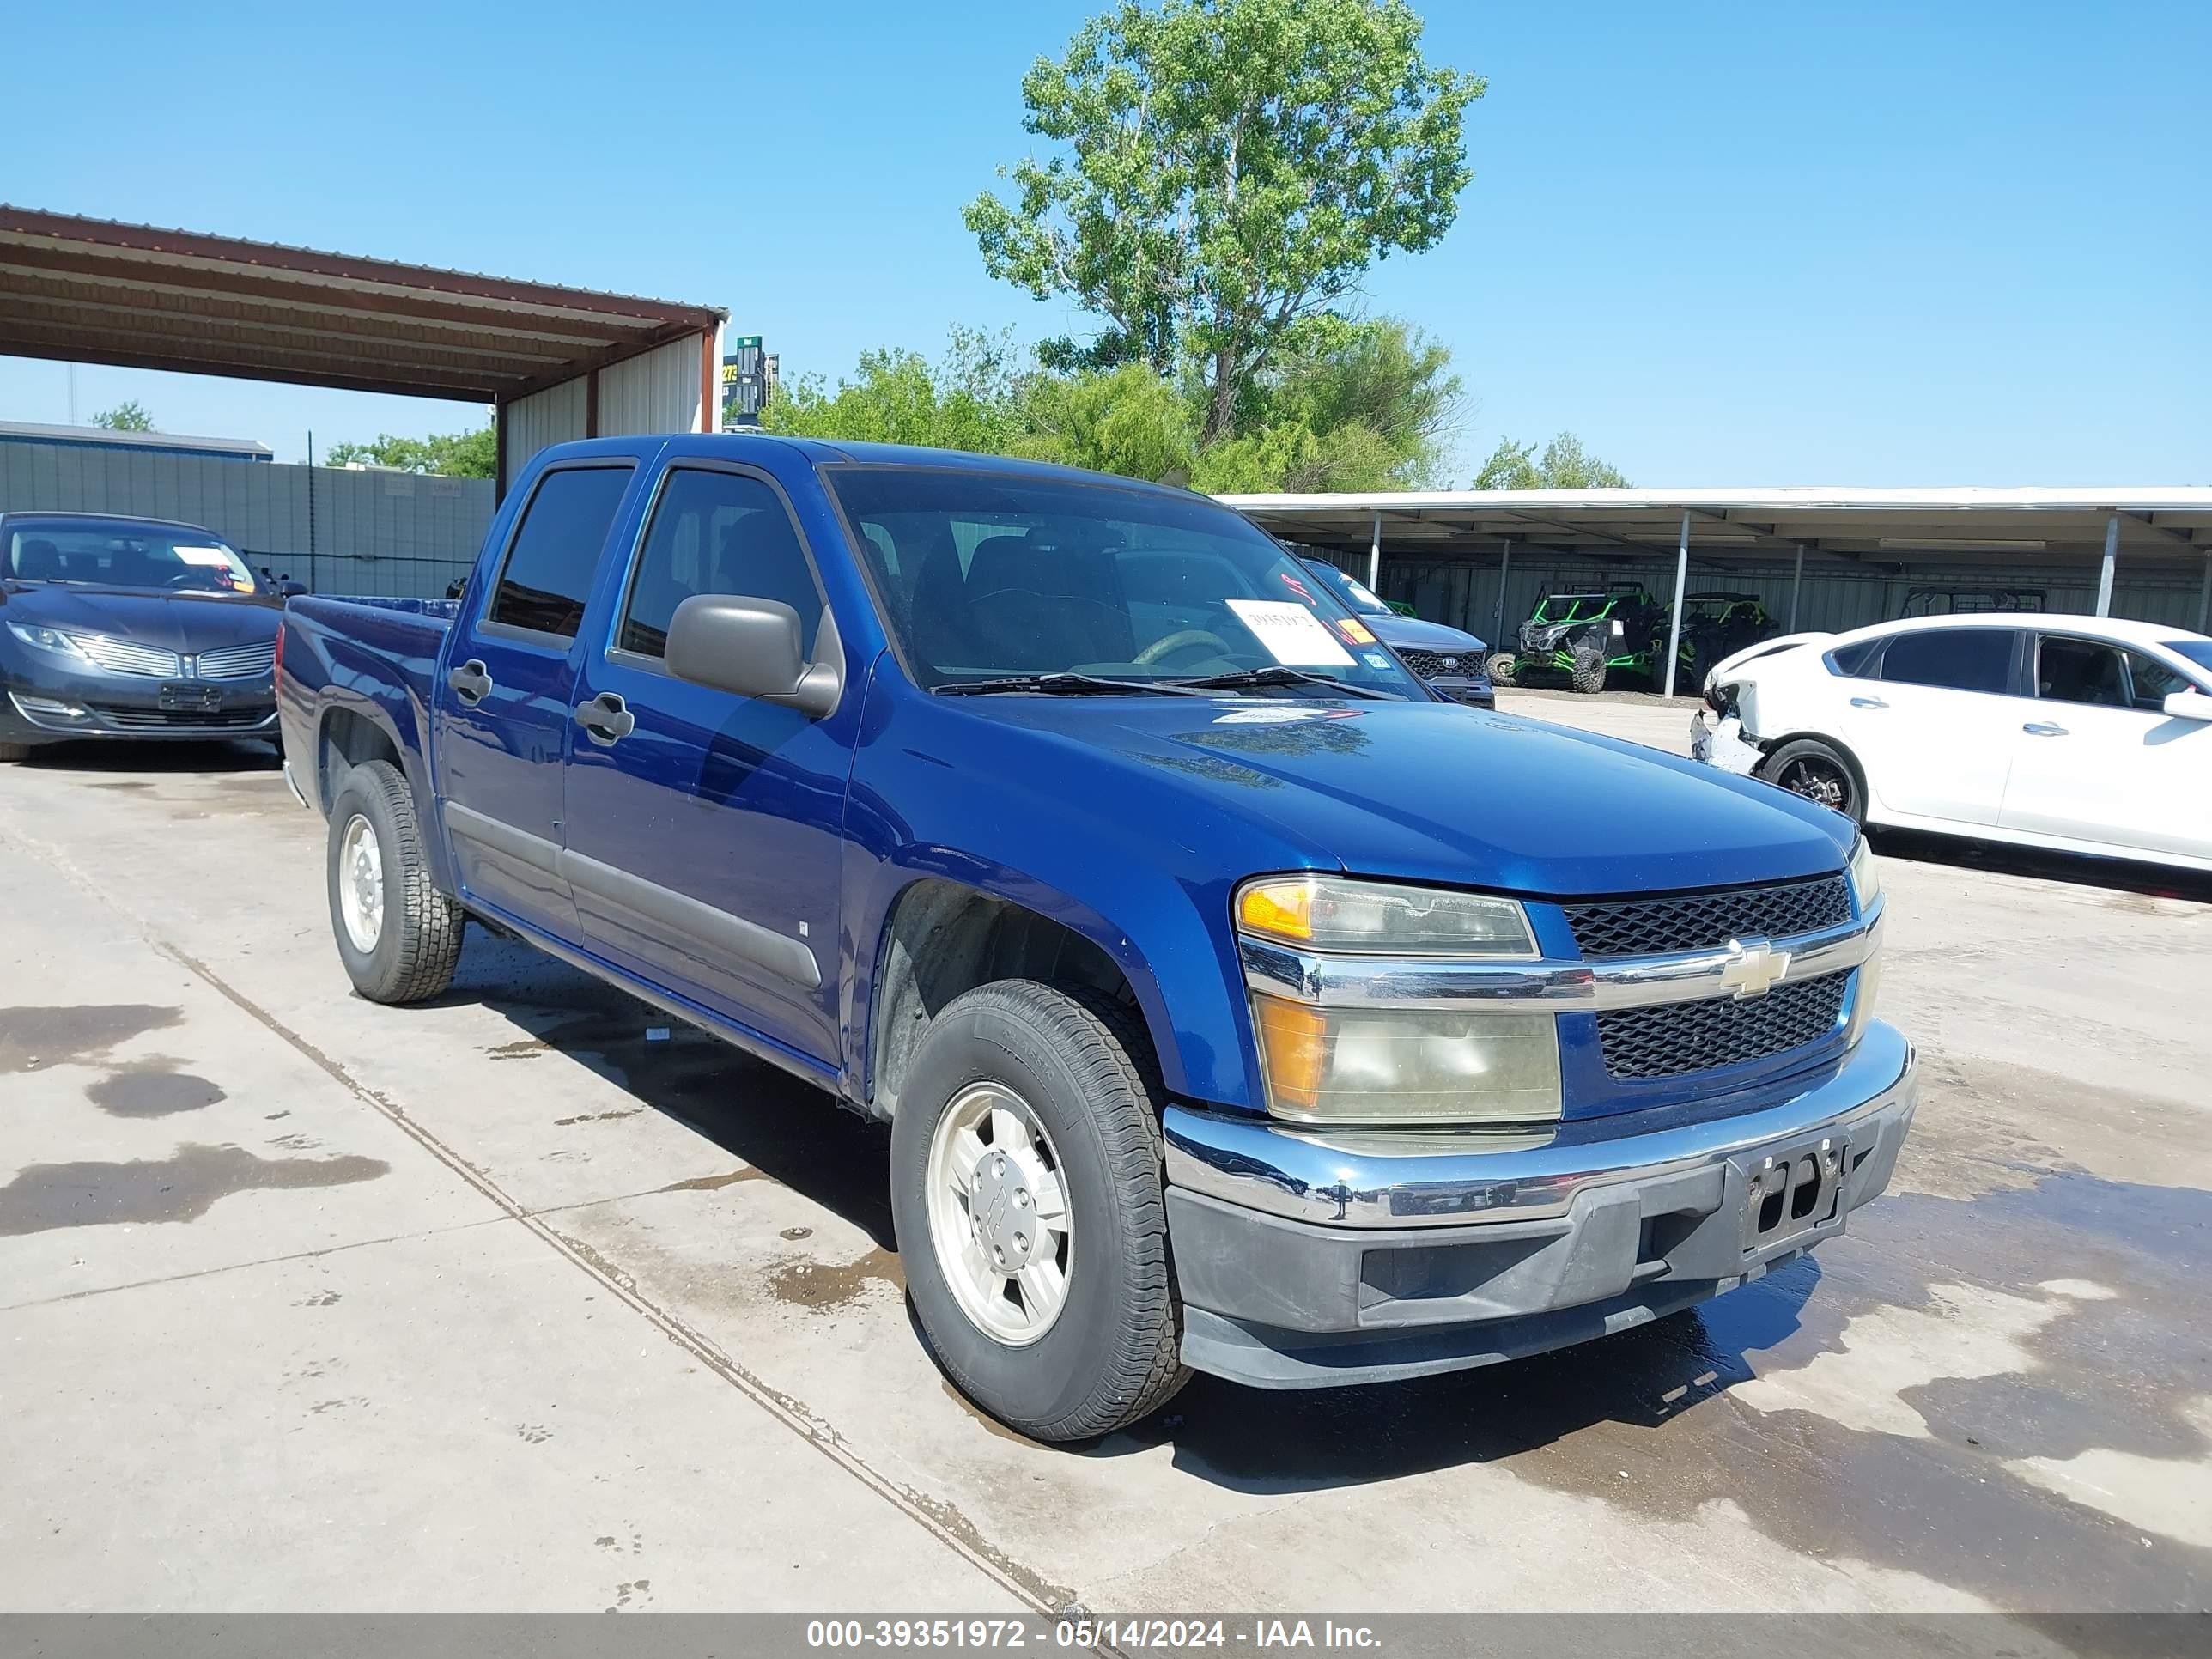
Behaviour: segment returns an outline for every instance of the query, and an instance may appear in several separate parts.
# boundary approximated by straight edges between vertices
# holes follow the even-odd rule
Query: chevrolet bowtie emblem
[[[1790,952],[1777,950],[1765,939],[1730,940],[1721,979],[1738,998],[1762,996],[1786,975],[1791,958]]]

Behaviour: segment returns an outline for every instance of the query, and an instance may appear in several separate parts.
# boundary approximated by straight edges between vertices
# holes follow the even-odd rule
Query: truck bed
[[[380,710],[400,739],[404,763],[419,778],[427,778],[427,734],[432,684],[441,644],[459,611],[457,600],[310,596],[293,599],[287,605],[281,641],[277,700],[287,751],[297,774],[312,776],[306,768],[324,712],[333,707]]]

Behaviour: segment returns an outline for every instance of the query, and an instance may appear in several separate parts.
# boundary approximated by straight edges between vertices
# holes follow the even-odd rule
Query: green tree
[[[146,432],[154,430],[150,414],[135,400],[127,400],[116,407],[94,414],[91,422],[97,427],[120,431]]]
[[[1024,378],[1012,364],[1012,349],[1006,337],[956,327],[946,360],[938,367],[911,349],[888,348],[863,352],[854,377],[830,387],[817,375],[785,386],[762,412],[764,430],[792,435],[918,445],[988,453],[1023,453],[1028,428],[1024,410]]]
[[[342,442],[332,446],[325,458],[325,465],[341,467],[354,463],[431,475],[488,478],[494,477],[496,465],[496,439],[494,428],[489,426],[476,430],[419,438],[386,434],[368,443]]]
[[[1334,311],[1378,258],[1431,246],[1451,224],[1466,181],[1463,112],[1485,90],[1482,79],[1428,65],[1419,52],[1422,22],[1405,0],[1166,0],[1156,8],[1126,0],[1079,33],[1061,60],[1038,59],[1023,82],[1026,131],[1066,148],[1046,161],[1029,158],[1002,172],[1018,187],[1012,204],[986,191],[963,215],[990,272],[1043,297],[1065,294],[1108,321],[1104,362],[1126,356],[1167,374],[1189,355],[1206,394],[1201,438],[1210,444],[1235,435],[1243,394],[1310,320]]]
[[[1587,453],[1580,440],[1571,432],[1561,432],[1546,444],[1540,456],[1533,441],[1523,445],[1504,437],[1476,476],[1472,487],[1477,489],[1578,489],[1630,487],[1630,480],[1617,468]]]

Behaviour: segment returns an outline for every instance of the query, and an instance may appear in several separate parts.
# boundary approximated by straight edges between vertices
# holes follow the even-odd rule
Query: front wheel
[[[1602,651],[1595,646],[1585,644],[1574,647],[1571,672],[1571,684],[1576,693],[1595,694],[1603,690],[1607,678],[1607,664]]]
[[[1162,1176],[1161,1084],[1141,1027],[1115,1001],[1089,988],[1009,979],[969,991],[945,1007],[919,1048],[893,1121],[892,1195],[896,1238],[918,1319],[936,1359],[953,1384],[995,1418],[1041,1441],[1091,1440],[1148,1415],[1182,1386],[1180,1308],[1169,1257]]]
[[[430,872],[415,803],[404,775],[388,762],[378,761],[351,769],[341,784],[329,818],[326,868],[328,894],[336,945],[356,989],[368,1000],[392,1005],[420,1001],[442,994],[451,983],[463,940],[465,917],[457,903],[437,887]]]
[[[0,763],[19,763],[27,758],[31,751],[31,745],[9,743],[0,743]]]
[[[1514,675],[1518,664],[1515,653],[1501,652],[1492,654],[1486,664],[1487,674],[1495,685],[1510,687],[1514,684]]]
[[[1784,744],[1760,766],[1759,775],[1779,787],[1843,814],[1863,826],[1865,811],[1863,793],[1854,769],[1844,757],[1827,744],[1811,738],[1800,738]]]

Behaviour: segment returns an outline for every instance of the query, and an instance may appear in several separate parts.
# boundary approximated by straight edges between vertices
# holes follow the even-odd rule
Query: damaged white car
[[[1801,634],[1764,641],[1714,666],[1691,735],[1693,757],[1726,770],[1758,776],[1869,824],[1952,834],[2055,850],[2140,859],[2212,872],[2212,639],[2174,627],[2103,617],[2025,613],[1912,617],[1838,635]]]

